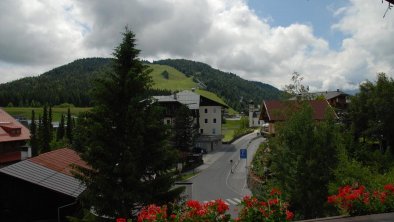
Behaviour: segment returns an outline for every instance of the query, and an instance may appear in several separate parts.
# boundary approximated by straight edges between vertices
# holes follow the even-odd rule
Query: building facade
[[[167,96],[153,96],[157,101],[165,110],[164,124],[173,125],[175,120],[176,110],[182,105],[186,105],[190,109],[195,123],[198,129],[198,136],[195,141],[195,147],[200,147],[211,151],[217,148],[221,147],[223,135],[222,134],[222,117],[225,108],[228,108],[228,106],[198,94],[193,91],[186,90]]]
[[[30,137],[30,132],[28,128],[27,128],[16,120],[10,115],[2,109],[0,109],[0,167],[8,165],[25,159],[31,157],[31,149],[26,144]]]

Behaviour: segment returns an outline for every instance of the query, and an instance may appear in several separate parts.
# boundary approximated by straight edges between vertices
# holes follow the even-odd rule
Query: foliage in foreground
[[[255,197],[245,196],[241,204],[242,207],[236,219],[231,221],[230,216],[227,212],[229,208],[224,201],[220,200],[221,199],[203,204],[194,200],[187,201],[184,205],[176,207],[170,214],[167,206],[162,206],[150,205],[142,209],[142,210],[138,216],[138,222],[148,222],[152,221],[169,222],[195,222],[199,221],[216,222],[239,221],[243,221],[252,222],[256,221],[277,222],[291,221],[295,215],[287,209],[288,204],[281,199],[281,191],[274,189],[269,194],[270,198],[265,200],[259,200]]]
[[[339,188],[337,194],[328,197],[327,202],[337,207],[342,213],[346,213],[353,216],[372,214],[390,212],[394,211],[394,188],[393,184],[386,184],[383,189],[368,191],[366,187],[360,184],[356,184],[353,186],[347,185]]]

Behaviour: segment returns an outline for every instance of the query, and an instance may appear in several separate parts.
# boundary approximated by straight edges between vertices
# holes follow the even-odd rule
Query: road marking
[[[226,201],[227,201],[234,205],[236,205],[238,204],[234,201],[230,199],[226,199]]]
[[[237,198],[234,198],[232,199],[239,203],[241,203],[241,200]]]
[[[228,202],[224,201],[225,204],[229,206],[230,204]]]

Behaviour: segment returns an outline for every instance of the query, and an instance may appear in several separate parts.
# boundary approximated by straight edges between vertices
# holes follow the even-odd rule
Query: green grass
[[[11,115],[17,116],[22,116],[28,119],[31,119],[31,113],[34,109],[36,118],[37,120],[39,115],[42,115],[43,109],[43,108],[23,107],[4,107],[3,109]],[[62,114],[67,114],[67,108],[52,108],[53,121],[60,121],[61,115]],[[89,111],[92,108],[85,108],[74,107],[70,108],[70,109],[72,116],[76,116],[81,112]]]
[[[234,137],[235,133],[235,131],[241,128],[241,121],[239,120],[226,120],[226,123],[222,125],[222,131],[224,135],[223,142],[227,142],[231,141]]]
[[[198,174],[197,172],[187,172],[189,173],[185,173],[181,175],[181,179],[179,180],[183,181],[186,181],[193,177],[194,176]]]
[[[150,74],[154,83],[153,88],[172,90],[173,91],[190,90],[197,87],[197,84],[193,81],[191,77],[188,77],[183,73],[172,67],[165,65],[151,64],[148,66],[154,70]],[[211,92],[205,90],[197,89],[196,92],[197,93],[219,103],[228,106],[222,99],[215,94]],[[169,74],[169,78],[167,79],[162,76],[162,72],[167,71]],[[228,112],[231,114],[235,114],[237,113],[233,108],[229,108]]]
[[[153,70],[150,75],[151,75],[154,82],[153,88],[162,89],[173,90],[171,91],[179,90],[177,91],[186,90],[191,90],[191,88],[193,88],[197,86],[197,84],[193,81],[191,77],[186,77],[186,75],[172,67],[165,65],[151,64],[149,65]],[[165,71],[169,72],[169,77],[168,79],[164,78],[161,74]]]

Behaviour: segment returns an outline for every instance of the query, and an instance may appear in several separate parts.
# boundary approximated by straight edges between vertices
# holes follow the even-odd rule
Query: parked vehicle
[[[207,154],[207,149],[198,147],[194,147],[192,150],[193,153],[200,154]]]

